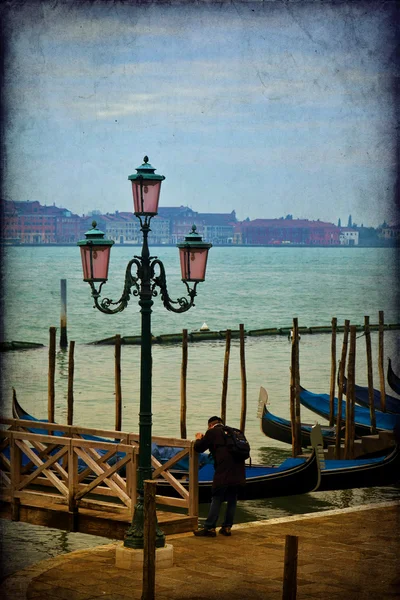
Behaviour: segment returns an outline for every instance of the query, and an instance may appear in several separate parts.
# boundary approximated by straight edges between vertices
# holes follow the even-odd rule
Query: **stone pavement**
[[[167,540],[174,547],[174,567],[156,572],[156,600],[281,600],[285,535],[299,536],[297,600],[362,600],[366,599],[393,600],[400,597],[400,502],[386,503],[243,524],[235,526],[231,537],[197,538],[191,534],[170,535]],[[60,556],[19,572],[5,580],[0,588],[0,598],[7,600],[140,600],[142,574],[115,568],[115,543],[104,546]]]

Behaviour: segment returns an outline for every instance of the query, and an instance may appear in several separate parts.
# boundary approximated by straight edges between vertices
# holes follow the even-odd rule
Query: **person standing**
[[[209,450],[213,458],[215,471],[213,477],[211,502],[207,518],[204,524],[204,528],[194,531],[194,536],[202,536],[215,537],[217,523],[222,503],[227,502],[225,517],[221,527],[219,533],[226,536],[230,536],[235,514],[239,487],[245,485],[246,480],[244,460],[238,460],[233,457],[226,444],[223,423],[221,417],[213,416],[208,421],[208,428],[205,434],[196,433],[194,447],[195,451],[199,453]]]

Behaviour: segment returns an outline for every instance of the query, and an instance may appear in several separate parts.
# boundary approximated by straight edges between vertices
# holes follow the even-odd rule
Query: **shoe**
[[[221,527],[219,531],[219,534],[221,534],[225,536],[231,536],[231,527]]]
[[[195,536],[201,537],[199,536],[206,537],[216,537],[216,533],[215,529],[207,529],[203,528],[205,529],[200,529],[193,532]]]

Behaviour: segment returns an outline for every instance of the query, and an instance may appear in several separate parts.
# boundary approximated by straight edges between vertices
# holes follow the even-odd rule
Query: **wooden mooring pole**
[[[122,423],[122,399],[121,376],[121,337],[118,333],[115,336],[115,431],[121,431]]]
[[[294,317],[293,322],[293,332],[291,354],[291,373],[290,396],[290,407],[292,436],[292,454],[294,458],[301,453],[301,433],[300,410],[300,379],[299,356],[299,342],[298,319]]]
[[[330,391],[330,409],[329,422],[330,426],[334,426],[334,401],[335,395],[336,373],[336,346],[337,324],[337,318],[333,316],[332,321],[332,328],[331,351],[331,368]]]
[[[286,535],[285,543],[284,567],[282,600],[296,600],[297,594],[297,572],[298,550],[298,536]]]
[[[344,331],[341,355],[341,358],[339,364],[338,398],[337,404],[336,427],[335,457],[338,461],[341,457],[341,431],[343,422],[342,415],[343,384],[347,352],[349,330],[350,326],[350,321],[345,319],[344,327]]]
[[[378,358],[378,362],[380,382],[381,406],[381,411],[386,412],[386,399],[385,384],[384,361],[384,311],[379,311],[379,339]]]
[[[244,434],[245,430],[246,419],[247,403],[247,381],[246,376],[245,353],[245,335],[244,324],[240,324],[240,360],[241,382],[241,410],[240,425],[240,429]]]
[[[228,385],[229,365],[230,356],[231,338],[231,331],[229,328],[226,332],[226,340],[224,360],[223,379],[222,386],[221,409],[221,418],[224,424],[226,424],[226,418],[227,396]]]
[[[346,392],[346,420],[345,443],[345,459],[354,459],[354,415],[355,393],[355,367],[356,345],[356,326],[350,326],[350,341],[348,361],[348,369],[347,374],[348,376]]]
[[[156,487],[156,482],[151,480],[144,480],[144,526],[143,537],[144,541],[143,558],[143,581],[142,596],[141,600],[155,600],[155,578],[156,556],[156,503],[155,499]]]
[[[180,418],[180,422],[181,438],[186,440],[187,436],[187,429],[186,425],[187,413],[187,376],[188,354],[188,330],[183,328],[182,335],[182,354],[181,377],[181,395]]]
[[[55,414],[55,379],[56,357],[56,327],[49,327],[49,359],[48,382],[48,421],[54,424]]]
[[[67,279],[60,279],[61,287],[61,305],[60,328],[60,348],[65,349],[68,347],[67,334]]]
[[[64,349],[68,348],[67,327],[67,279],[60,279],[61,289],[61,305],[60,328],[60,348]]]
[[[68,370],[68,379],[67,402],[67,424],[72,426],[73,422],[73,408],[74,400],[73,391],[74,369],[74,355],[75,341],[71,341],[69,345]]]
[[[370,329],[369,316],[364,316],[364,328],[366,344],[367,364],[368,395],[371,425],[371,434],[376,434],[376,419],[374,399],[373,378],[372,357],[371,342]]]

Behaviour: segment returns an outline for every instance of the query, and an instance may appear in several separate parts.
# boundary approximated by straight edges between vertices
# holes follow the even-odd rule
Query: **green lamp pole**
[[[149,162],[146,156],[142,165],[136,169],[137,173],[127,177],[132,183],[134,214],[139,219],[143,238],[141,255],[132,257],[126,268],[124,287],[120,298],[117,302],[107,298],[100,299],[102,286],[107,282],[110,251],[114,241],[104,239],[104,233],[98,229],[95,221],[92,225],[94,227],[85,234],[85,240],[78,242],[81,252],[84,280],[90,284],[95,308],[106,314],[115,314],[125,309],[132,296],[136,296],[141,310],[141,355],[140,380],[139,445],[139,459],[137,485],[137,502],[135,506],[132,523],[126,534],[124,545],[131,548],[142,549],[144,544],[144,535],[143,530],[144,480],[152,478],[151,453],[152,431],[152,348],[151,317],[153,300],[159,293],[165,309],[178,313],[185,312],[194,306],[197,284],[205,279],[208,252],[212,244],[203,242],[194,225],[184,241],[178,244],[180,258],[182,278],[187,290],[187,296],[172,301],[168,293],[164,264],[156,257],[150,257],[148,238],[151,218],[157,214],[161,183],[166,177],[155,174],[155,170]],[[156,547],[163,547],[165,543],[165,536],[156,525]],[[188,282],[194,283],[192,289]]]

